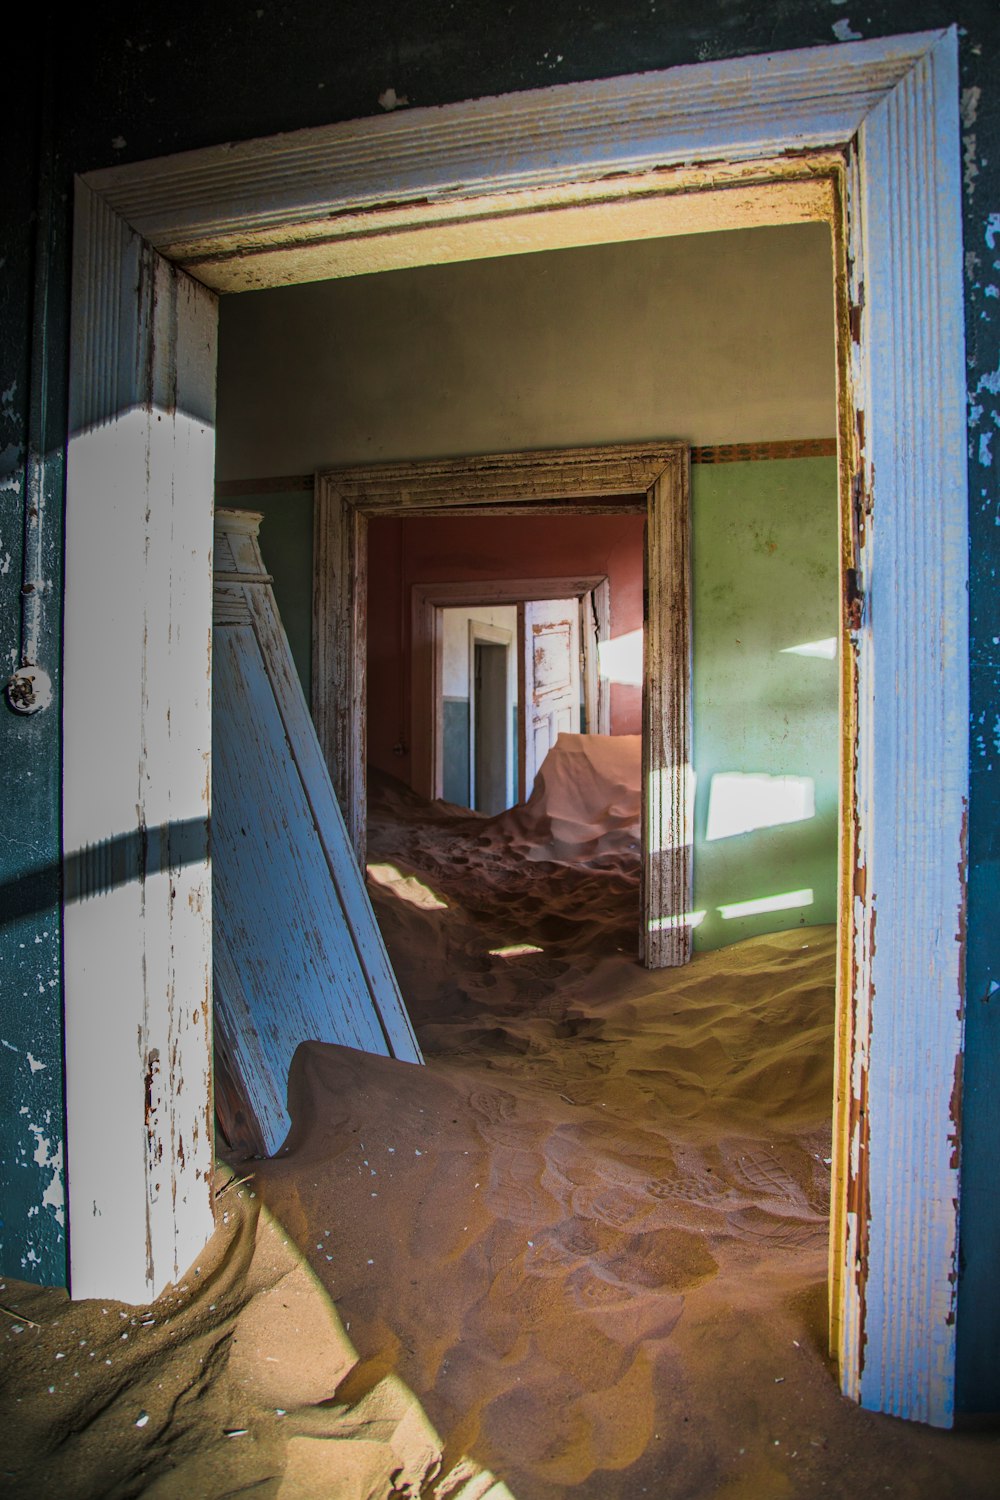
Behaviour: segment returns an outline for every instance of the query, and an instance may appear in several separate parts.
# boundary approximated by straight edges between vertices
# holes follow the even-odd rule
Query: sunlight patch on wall
[[[765,773],[727,772],[714,775],[711,784],[705,841],[718,840],[759,829],[808,820],[815,816],[815,781],[810,776],[775,776]]]
[[[835,637],[831,637],[813,641],[782,649],[781,654],[794,654],[799,656],[835,660],[837,653],[837,641]]]
[[[445,909],[449,905],[414,875],[406,875],[391,864],[368,864],[365,868],[370,879],[407,903],[422,909]]]
[[[625,634],[599,643],[598,650],[599,675],[612,683],[629,686],[641,686],[643,682],[643,630],[639,628]]]
[[[808,888],[732,904],[720,905],[719,910],[723,919],[728,920],[776,911],[786,910],[813,905],[814,891]]]

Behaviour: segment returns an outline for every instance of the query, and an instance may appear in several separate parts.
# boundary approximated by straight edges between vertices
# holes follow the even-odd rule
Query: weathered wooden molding
[[[851,465],[848,433],[860,434],[857,566],[845,568],[845,634],[857,639],[856,717],[857,781],[844,789],[854,828],[844,884],[855,892],[850,940],[853,974],[839,993],[851,1121],[837,1116],[834,1232],[842,1386],[866,1405],[945,1426],[952,1422],[960,1090],[967,709],[966,494],[957,39],[955,29],[699,65],[399,114],[93,173],[88,186],[147,242],[218,290],[280,285],[327,275],[741,224],[839,218],[845,157],[850,178],[843,230],[844,261],[859,269],[850,324],[858,338],[850,381],[842,382],[842,471]],[[106,383],[130,359],[135,255],[127,235],[107,244],[108,276],[90,276],[91,241],[81,229],[75,247],[74,366],[93,357]],[[67,766],[80,764],[75,745],[100,644],[108,557],[71,524],[67,559],[67,664],[81,677],[67,692]],[[146,537],[129,522],[120,536],[118,582],[146,576]],[[198,548],[176,559],[172,579],[207,611],[208,585]],[[133,696],[139,670],[116,640],[115,672],[101,674]],[[178,410],[200,389],[198,375],[178,375]],[[81,959],[67,931],[67,985],[77,986]],[[127,1052],[135,1037],[124,1029],[108,1044]],[[171,722],[183,722],[190,706],[178,693]],[[181,299],[185,338],[199,323]],[[153,702],[167,695],[153,665]],[[124,361],[117,360],[120,319],[126,329]]]
[[[925,34],[722,61],[393,114],[198,151],[91,174],[93,188],[163,253],[217,290],[243,290],[398,266],[615,239],[830,216],[829,190],[814,186],[827,173],[804,156],[851,140],[868,112],[905,76],[940,33]],[[725,194],[703,194],[708,187],[726,187]],[[769,219],[769,205],[787,196]]]
[[[740,462],[765,462],[787,459],[838,456],[838,442],[836,437],[752,441],[694,446],[690,449],[690,463],[694,465]],[[315,477],[312,473],[216,481],[216,503],[224,503],[263,495],[314,491]],[[449,514],[482,513],[477,506],[466,511],[458,507],[450,509]],[[515,506],[498,506],[495,510],[510,513]],[[557,513],[563,505],[555,500],[551,513]],[[644,502],[636,498],[636,508],[644,508]],[[604,511],[608,507],[593,507]],[[534,502],[531,509],[539,508]]]
[[[661,442],[484,455],[469,458],[346,468],[317,475],[315,507],[313,712],[329,766],[360,859],[364,850],[365,783],[363,686],[366,654],[365,602],[357,597],[365,575],[363,528],[365,516],[449,512],[457,506],[529,505],[540,500],[645,499],[647,506],[647,549],[657,576],[646,626],[648,718],[644,786],[672,787],[671,795],[651,794],[643,821],[642,957],[650,968],[686,962],[690,956],[692,780],[673,771],[677,754],[686,767],[690,758],[690,650],[679,650],[677,630],[689,631],[689,468],[685,445]],[[412,595],[414,702],[426,683],[432,705],[440,696],[440,645],[434,637],[432,601],[448,598],[446,584]],[[415,788],[432,797],[440,795],[442,752],[433,714],[426,720],[418,711],[411,722]],[[579,579],[572,590],[561,579],[554,593],[541,592],[542,579],[507,600],[580,596],[598,581]],[[475,603],[484,600],[483,585],[468,599],[459,583],[453,601]],[[360,700],[360,711],[342,712],[340,706]],[[686,737],[681,748],[672,737],[678,730]]]
[[[314,505],[312,712],[317,733],[359,865],[364,868],[366,840],[366,656],[356,644],[367,640],[367,521],[364,513],[317,478]]]
[[[687,453],[679,450],[648,490],[644,591],[645,606],[642,766],[642,811],[641,954],[648,968],[675,967],[689,962],[692,949],[694,776],[691,760],[692,679],[691,638],[690,515]]]
[[[82,183],[76,198],[66,540],[63,836],[68,866],[80,873],[66,893],[64,925],[66,1060],[71,1287],[74,1296],[150,1301],[187,1268],[212,1232],[213,1125],[211,1103],[210,642],[216,313],[214,296],[160,256]]]
[[[846,1221],[844,1245],[844,1388],[868,1407],[947,1426],[953,1421],[964,990],[966,820],[968,769],[967,491],[957,37],[950,31],[923,55],[862,123],[851,152],[847,213],[854,335],[849,345],[854,486],[854,567],[847,621],[856,662],[855,856],[846,878],[853,892],[853,1026],[848,1048]]]

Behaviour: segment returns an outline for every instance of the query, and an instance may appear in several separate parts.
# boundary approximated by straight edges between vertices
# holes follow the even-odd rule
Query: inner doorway
[[[472,724],[470,739],[470,777],[473,808],[486,813],[498,812],[510,805],[514,796],[511,745],[511,711],[509,695],[511,646],[508,633],[508,640],[502,641],[478,635],[471,641],[470,713]]]
[[[368,518],[429,515],[574,516],[630,512],[644,514],[643,675],[640,957],[648,969],[686,964],[692,951],[693,778],[691,774],[691,650],[689,450],[685,444],[666,440],[344,468],[317,475],[314,506],[312,709],[315,722],[359,863],[365,864],[367,610]],[[448,600],[448,585],[414,586],[412,638],[414,684],[410,785],[431,800],[441,795],[441,736],[436,714],[426,710],[440,701],[441,647],[434,620],[434,604]],[[603,581],[593,578],[504,582],[497,600],[582,597]],[[480,603],[482,586],[451,585],[452,602]]]
[[[431,733],[432,782],[424,794],[477,811],[494,814],[530,798],[539,768],[561,732],[610,734],[610,676],[606,653],[610,640],[610,579],[605,575],[584,578],[470,581],[433,587],[413,586],[410,676],[413,687],[411,719],[415,741]],[[421,671],[427,640],[440,668],[428,677]],[[486,596],[474,603],[453,603],[459,595]]]

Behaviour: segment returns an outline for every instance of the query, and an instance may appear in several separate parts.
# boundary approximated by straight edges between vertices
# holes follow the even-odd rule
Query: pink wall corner
[[[616,515],[586,516],[379,518],[369,523],[368,672],[367,740],[369,763],[406,783],[410,780],[410,601],[412,584],[605,573],[610,578],[612,638],[628,634],[642,627],[643,514],[636,512]],[[641,688],[613,683],[611,701],[611,727],[614,734],[641,733]],[[397,745],[407,746],[405,754],[394,753]]]

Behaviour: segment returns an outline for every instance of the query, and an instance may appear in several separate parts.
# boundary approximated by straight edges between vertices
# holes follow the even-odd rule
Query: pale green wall
[[[756,933],[836,920],[838,757],[838,662],[781,653],[784,648],[834,636],[837,630],[837,477],[835,458],[694,466],[692,473],[694,608],[694,761],[697,779],[695,814],[695,909],[707,912],[696,932],[697,948],[716,948]],[[808,821],[767,828],[707,842],[705,836],[712,779],[720,771],[814,777],[816,815]],[[812,905],[724,921],[719,906],[811,888]]]
[[[836,920],[837,856],[838,670],[836,661],[783,654],[783,648],[834,636],[837,628],[837,480],[835,458],[692,466],[694,617],[694,761],[696,773],[694,909],[707,913],[696,931],[696,948],[715,948],[753,934]],[[308,698],[311,622],[312,497],[307,492],[241,498],[240,507],[264,511],[260,540],[266,567],[273,573],[276,599]],[[813,777],[816,815],[807,820],[706,842],[705,836],[712,776],[730,771]],[[812,905],[724,920],[719,906],[805,889],[813,890]]]

